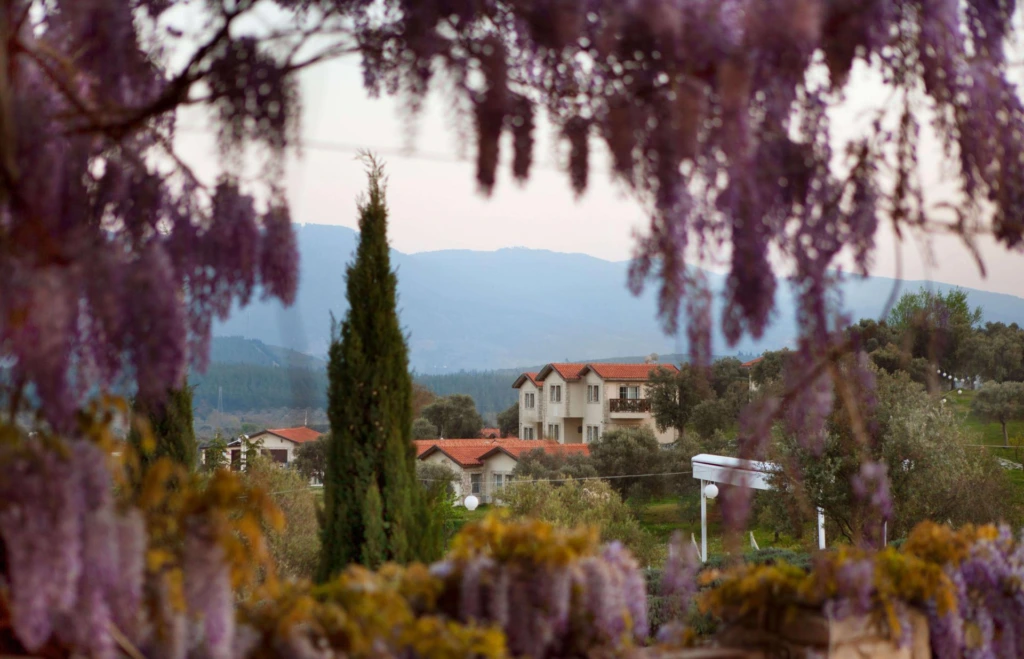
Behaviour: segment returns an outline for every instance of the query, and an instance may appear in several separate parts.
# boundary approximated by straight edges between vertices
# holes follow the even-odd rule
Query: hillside
[[[556,360],[586,360],[598,355],[670,354],[686,351],[685,337],[665,337],[655,316],[655,290],[650,288],[640,297],[633,297],[626,288],[628,262],[610,262],[586,255],[517,248],[486,252],[455,250],[413,254],[391,253],[399,279],[399,311],[409,337],[411,367],[424,375],[487,368],[518,368],[523,364],[541,364]],[[285,311],[278,302],[257,300],[245,309],[235,309],[228,320],[215,325],[215,335],[254,338],[270,346],[280,346],[323,358],[329,343],[331,314],[340,319],[346,308],[343,273],[355,250],[357,233],[341,226],[306,225],[297,227],[301,262],[300,286],[295,305]],[[761,341],[746,341],[730,349],[717,331],[712,343],[715,354],[754,353],[789,345],[798,334],[791,288],[780,287],[777,316]],[[848,282],[844,287],[845,307],[853,318],[878,317],[897,282],[887,277]],[[969,289],[971,304],[983,306],[987,320],[1024,323],[1024,299]],[[719,292],[725,281],[721,275],[708,274],[712,287]],[[916,290],[923,282],[901,282],[902,291]],[[943,291],[952,287],[936,283],[933,288]]]

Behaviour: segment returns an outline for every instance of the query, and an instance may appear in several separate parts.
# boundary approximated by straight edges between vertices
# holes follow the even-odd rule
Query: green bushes
[[[501,498],[515,517],[526,517],[545,521],[564,528],[574,528],[580,526],[593,526],[599,529],[602,541],[619,540],[631,551],[641,565],[659,564],[664,554],[664,549],[651,534],[642,528],[629,507],[607,483],[598,480],[582,481],[570,480],[558,486],[546,482],[514,483],[508,487]]]

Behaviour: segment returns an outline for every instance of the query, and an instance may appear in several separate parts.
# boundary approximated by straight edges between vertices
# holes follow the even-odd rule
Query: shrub
[[[316,569],[320,544],[317,508],[317,495],[304,475],[294,469],[285,468],[263,456],[252,453],[247,459],[247,469],[242,478],[249,486],[266,491],[285,517],[285,528],[279,531],[265,528],[269,550],[281,576],[300,578],[312,578]]]
[[[600,480],[582,481],[569,480],[559,487],[546,482],[514,483],[507,487],[503,499],[512,515],[519,518],[530,518],[551,523],[559,527],[568,529],[583,526],[592,526],[599,529],[601,539],[606,542],[617,540],[625,545],[642,565],[650,565],[660,562],[664,550],[653,536],[641,527],[630,508],[608,484]]]

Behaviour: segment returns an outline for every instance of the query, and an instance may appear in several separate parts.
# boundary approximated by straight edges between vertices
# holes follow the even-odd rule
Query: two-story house
[[[658,432],[647,396],[647,383],[653,371],[661,367],[676,372],[676,366],[655,364],[551,363],[536,373],[523,373],[512,386],[519,390],[520,439],[546,439],[565,444],[593,442],[612,428],[648,426],[655,432],[659,442],[667,444],[677,440],[674,429]]]

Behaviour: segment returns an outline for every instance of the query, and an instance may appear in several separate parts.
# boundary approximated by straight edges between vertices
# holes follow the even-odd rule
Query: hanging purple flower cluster
[[[60,647],[98,659],[112,659],[134,648],[145,656],[177,659],[194,656],[228,659],[237,656],[233,560],[225,550],[223,516],[234,514],[225,495],[251,498],[255,494],[232,490],[238,483],[230,479],[214,479],[209,492],[197,493],[195,482],[178,481],[170,491],[151,487],[170,473],[142,482],[138,502],[128,502],[123,491],[117,498],[110,456],[90,439],[66,440],[51,436],[19,437],[18,442],[0,441],[0,549],[0,607],[9,611],[14,638],[30,653],[48,654],[47,648]],[[194,505],[203,499],[221,501],[221,508],[207,510]],[[245,559],[258,562],[259,547],[249,544]],[[196,495],[189,500],[179,494],[187,486]],[[10,426],[1,427],[8,440],[15,434]],[[153,509],[139,507],[145,500]]]
[[[916,181],[917,122],[908,116],[895,131],[876,120],[843,154],[833,153],[833,131],[825,110],[839,100],[857,59],[875,67],[897,91],[907,116],[929,98],[937,105],[935,129],[958,159],[968,206],[990,201],[995,207],[995,233],[1006,246],[1018,245],[1024,233],[1024,217],[1014,201],[1024,188],[1019,156],[1024,150],[1024,113],[1007,78],[1003,43],[1013,12],[1013,2],[972,3],[962,15],[955,0],[769,0],[658,0],[614,1],[506,0],[491,3],[386,1],[390,13],[371,12],[367,3],[326,0],[318,4],[357,16],[368,85],[423,95],[436,69],[444,69],[475,107],[479,181],[485,190],[493,188],[502,130],[513,132],[518,164],[529,142],[519,139],[523,101],[544,107],[569,144],[567,165],[573,189],[580,193],[588,183],[588,136],[605,140],[617,175],[648,198],[652,209],[652,225],[634,265],[634,284],[655,273],[662,283],[661,310],[668,328],[674,329],[681,299],[690,291],[684,249],[730,247],[732,258],[723,327],[730,340],[762,333],[774,304],[777,277],[768,257],[770,250],[791,262],[801,294],[801,315],[810,334],[827,330],[826,291],[838,254],[848,248],[860,273],[868,267],[881,212],[891,197],[907,203],[908,181]],[[894,219],[917,222],[928,219],[920,206]],[[896,186],[879,176],[883,164],[897,168]],[[898,162],[892,162],[890,144],[900,144]],[[845,161],[842,175],[833,165]],[[976,226],[959,226],[967,235]]]
[[[298,107],[286,59],[229,28],[241,10],[214,14],[221,27],[180,69],[168,64],[180,43],[156,22],[173,2],[65,1],[50,3],[41,11],[27,0],[16,0],[3,8],[6,51],[0,143],[0,273],[5,289],[0,299],[0,341],[16,390],[31,384],[46,418],[59,429],[68,430],[84,392],[134,380],[142,398],[156,398],[181,381],[189,362],[204,366],[212,317],[226,315],[234,301],[246,302],[257,288],[290,304],[297,285],[297,252],[286,205],[269,175],[253,192],[243,191],[229,168],[215,190],[202,185],[173,151],[175,108],[195,97],[193,87],[205,79],[209,96],[202,101],[215,105],[226,151],[261,145],[277,164],[295,129]],[[258,188],[269,201],[256,203]]]
[[[933,653],[939,659],[1024,656],[1024,537],[1015,540],[1010,529],[1004,525],[996,538],[979,540],[971,547],[967,556],[959,565],[948,566],[946,570],[956,588],[959,606],[956,611],[940,614],[934,607],[929,610],[929,619],[933,642]]]
[[[105,454],[93,444],[83,441],[47,446],[40,440],[31,440],[19,445],[6,444],[0,450],[0,460],[5,476],[0,482],[0,534],[6,553],[5,589],[9,595],[13,631],[28,651],[35,652],[55,635],[61,642],[97,657],[117,656],[108,627],[113,624],[131,638],[139,638],[143,582],[143,569],[146,546],[144,522],[138,513],[123,514],[115,508]]]
[[[495,624],[506,633],[509,651],[515,656],[544,657],[578,656],[596,648],[622,649],[635,641],[644,641],[648,633],[646,588],[643,575],[634,559],[620,543],[614,541],[590,556],[587,551],[555,561],[529,555],[529,550],[513,548],[510,555],[495,556],[489,551],[455,552],[451,557],[431,567],[431,573],[445,582],[445,595],[438,604],[443,613],[463,623]],[[527,533],[537,533],[535,541],[544,542],[550,531],[532,527]],[[502,550],[514,547],[515,541],[510,539]]]
[[[495,2],[386,0],[384,12],[363,2],[322,0],[319,4],[355,18],[368,87],[423,97],[435,72],[442,69],[474,110],[478,180],[486,193],[496,184],[502,134],[512,132],[515,179],[526,178],[532,140],[524,104],[544,108],[568,149],[565,165],[573,191],[583,193],[590,179],[590,140],[603,139],[611,156],[614,175],[640,195],[650,210],[650,228],[640,240],[628,283],[638,293],[650,278],[659,282],[659,312],[668,331],[675,332],[681,310],[686,312],[691,355],[698,364],[710,361],[711,297],[690,256],[727,254],[731,260],[720,326],[729,342],[763,334],[775,307],[779,265],[789,270],[797,295],[802,350],[809,369],[840,347],[837,333],[844,325],[835,284],[843,275],[839,260],[848,256],[856,274],[867,275],[882,219],[919,230],[953,229],[972,248],[975,235],[989,229],[1008,249],[1022,244],[1024,233],[1024,108],[1008,78],[1004,46],[1015,2],[973,2],[961,13],[957,0],[501,0]],[[934,126],[964,193],[956,216],[949,218],[924,205],[919,168],[919,108],[934,107]],[[844,99],[856,61],[874,69],[894,91],[895,106],[880,109],[844,146],[837,139],[828,110]],[[831,372],[809,379],[807,395],[790,406],[810,408],[800,421],[810,444],[820,441],[823,420],[832,409]],[[745,433],[744,457],[760,458],[765,438]]]

